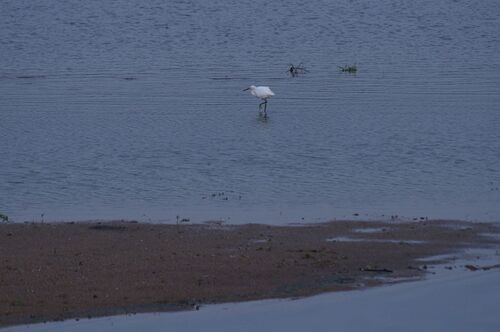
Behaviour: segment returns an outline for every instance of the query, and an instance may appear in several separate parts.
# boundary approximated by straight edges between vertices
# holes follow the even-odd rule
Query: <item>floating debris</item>
[[[4,222],[8,222],[9,221],[9,217],[7,215],[0,213],[0,220]]]
[[[209,199],[227,201],[231,199],[236,199],[240,200],[242,199],[242,195],[238,195],[233,191],[230,190],[225,192],[223,191],[219,191],[204,195],[200,198],[205,199]]]

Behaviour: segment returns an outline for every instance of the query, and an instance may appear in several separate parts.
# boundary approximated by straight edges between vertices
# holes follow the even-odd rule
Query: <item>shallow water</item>
[[[371,218],[393,215],[412,217],[420,216],[500,221],[500,6],[497,1],[309,1],[272,2],[259,0],[245,2],[211,1],[42,1],[2,1],[0,9],[0,211],[15,220],[65,219],[120,218],[174,222],[177,215],[192,220],[220,219],[236,222],[272,222],[312,221],[344,217]],[[241,90],[251,84],[270,86],[276,94],[268,103],[269,120],[263,121],[258,115],[258,100]],[[310,70],[306,75],[293,78],[286,74],[288,64],[301,62]],[[357,63],[357,75],[338,72],[336,66]]]

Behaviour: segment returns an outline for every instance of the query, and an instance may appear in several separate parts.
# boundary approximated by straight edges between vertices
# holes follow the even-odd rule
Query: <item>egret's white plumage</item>
[[[253,85],[252,85],[248,88],[244,90],[250,90],[251,94],[261,99],[265,100],[270,97],[275,95],[268,86],[259,86],[257,87]]]
[[[275,95],[272,91],[268,86],[257,86],[259,87],[252,85],[251,86],[243,90],[243,91],[250,90],[250,93],[260,99],[264,101],[259,104],[259,109],[260,111],[262,105],[264,105],[264,116],[267,116],[266,110],[267,108],[267,99]]]

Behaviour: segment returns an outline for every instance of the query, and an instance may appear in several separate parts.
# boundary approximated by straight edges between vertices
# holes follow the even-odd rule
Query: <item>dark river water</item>
[[[434,217],[500,221],[500,4],[498,0],[367,1],[261,1],[161,1],[131,0],[97,1],[1,0],[0,5],[0,212],[15,220],[72,220],[121,218],[173,222],[177,216],[195,221],[221,219],[232,222],[278,223],[346,218]],[[258,99],[241,90],[251,85],[269,85],[276,95],[269,100],[267,121],[258,116]],[[287,74],[288,65],[302,63],[309,72],[294,78]],[[357,74],[341,73],[336,66],[357,64]]]

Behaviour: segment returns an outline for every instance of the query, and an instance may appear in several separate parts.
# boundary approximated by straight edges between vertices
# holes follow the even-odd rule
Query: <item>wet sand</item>
[[[10,224],[0,224],[0,326],[72,318],[153,311],[168,311],[194,309],[203,304],[287,297],[300,297],[328,291],[349,290],[425,276],[427,262],[419,261],[419,258],[455,252],[465,248],[500,247],[500,224],[469,223],[456,221],[384,222],[338,221],[322,224],[291,226],[201,224],[197,225],[171,225],[147,224],[121,221],[104,223]]]

